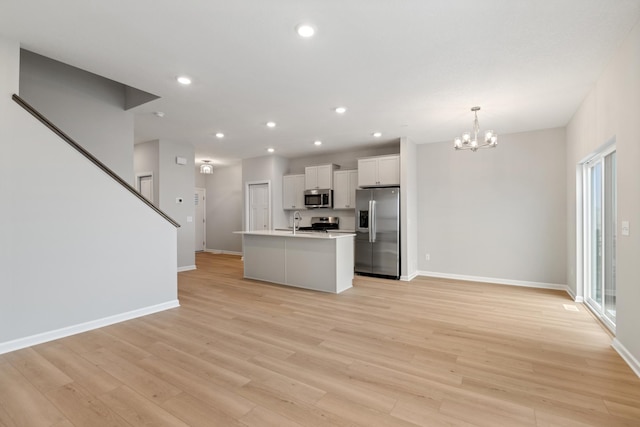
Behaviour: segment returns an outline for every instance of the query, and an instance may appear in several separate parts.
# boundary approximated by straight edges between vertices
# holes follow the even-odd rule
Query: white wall
[[[124,110],[125,100],[125,86],[113,81],[22,49],[20,64],[20,96],[67,134],[127,182],[134,185],[133,166],[133,150],[134,128],[133,113]]]
[[[567,200],[567,231],[568,253],[567,275],[571,289],[581,296],[582,284],[577,280],[576,260],[576,164],[615,136],[617,152],[617,165],[618,201],[616,262],[617,272],[617,319],[616,338],[622,349],[621,354],[625,354],[640,376],[640,334],[638,330],[640,319],[640,235],[640,134],[640,23],[632,31],[621,47],[613,56],[607,67],[567,127],[567,155],[566,170]],[[621,236],[620,227],[622,221],[630,221],[631,236]]]
[[[176,228],[77,152],[9,98],[18,90],[19,44],[0,38],[0,148],[3,154],[0,158],[0,242],[0,353],[69,334],[177,305],[176,254]],[[24,161],[47,166],[30,174],[24,174]]]
[[[418,267],[421,271],[555,285],[566,285],[566,227],[565,154],[564,129],[547,130],[507,135],[501,135],[497,149],[456,152],[450,142],[419,145],[417,151],[418,167]],[[430,261],[426,261],[425,254],[430,254]]]
[[[221,168],[215,167],[212,175],[205,175],[206,200],[207,250],[229,252],[242,252],[242,236],[232,232],[242,230],[243,204],[242,165],[238,164]]]

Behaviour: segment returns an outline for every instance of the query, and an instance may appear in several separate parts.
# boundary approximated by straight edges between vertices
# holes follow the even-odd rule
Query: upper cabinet
[[[304,202],[305,179],[305,175],[301,174],[297,175],[287,175],[283,176],[283,209],[288,210],[298,210],[305,209]]]
[[[339,166],[331,164],[326,165],[310,166],[305,168],[305,189],[309,190],[314,189],[333,189],[333,170],[339,168]]]
[[[334,190],[333,197],[334,209],[355,209],[355,195],[358,184],[358,170],[345,170],[343,171],[334,171]]]
[[[388,155],[379,157],[363,158],[358,160],[358,186],[361,187],[387,186],[400,185],[400,159],[399,155]]]

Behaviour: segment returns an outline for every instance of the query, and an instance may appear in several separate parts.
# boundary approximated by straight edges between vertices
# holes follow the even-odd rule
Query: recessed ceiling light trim
[[[274,128],[276,127],[276,123],[272,121],[270,121],[266,123],[266,126],[270,128]]]
[[[320,140],[315,140],[314,143],[315,146],[320,146],[322,145],[322,141]]]
[[[378,138],[382,136],[382,133],[380,132],[376,132],[372,133],[372,135],[373,137]]]
[[[309,38],[315,35],[316,30],[314,26],[310,24],[304,23],[301,24],[297,25],[295,28],[296,32],[300,37],[305,38]]]
[[[275,149],[270,147],[271,148],[267,148],[267,150],[270,154],[271,153],[275,152]]]
[[[177,79],[178,83],[182,84],[183,85],[190,85],[192,82],[191,78],[187,76],[178,76]]]
[[[342,106],[334,108],[334,111],[339,114],[344,114],[347,110],[347,108]]]
[[[225,137],[224,133],[220,132],[218,132],[214,135],[218,138],[220,139]]]

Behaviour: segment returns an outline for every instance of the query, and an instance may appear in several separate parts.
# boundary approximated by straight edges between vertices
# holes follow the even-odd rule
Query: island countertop
[[[242,235],[243,247],[244,278],[254,279],[291,286],[333,293],[340,293],[352,287],[354,272],[354,233],[345,233],[298,231],[294,235],[292,230],[262,230],[258,231],[242,231],[234,232]]]
[[[300,238],[323,239],[335,239],[355,236],[355,233],[335,232],[326,232],[328,233],[311,231],[297,231],[294,235],[292,230],[279,230],[267,230],[245,231],[236,231],[233,233],[246,235],[269,236],[281,237]]]

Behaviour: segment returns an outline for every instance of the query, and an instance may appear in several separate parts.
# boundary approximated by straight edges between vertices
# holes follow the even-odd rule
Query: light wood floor
[[[409,283],[357,277],[354,288],[338,296],[242,280],[242,262],[234,256],[198,254],[196,271],[179,274],[179,308],[0,356],[0,426],[253,426],[415,426],[640,426],[640,381],[610,346],[611,338],[579,303],[577,312],[565,310],[564,305],[577,306],[562,292],[422,278]]]

